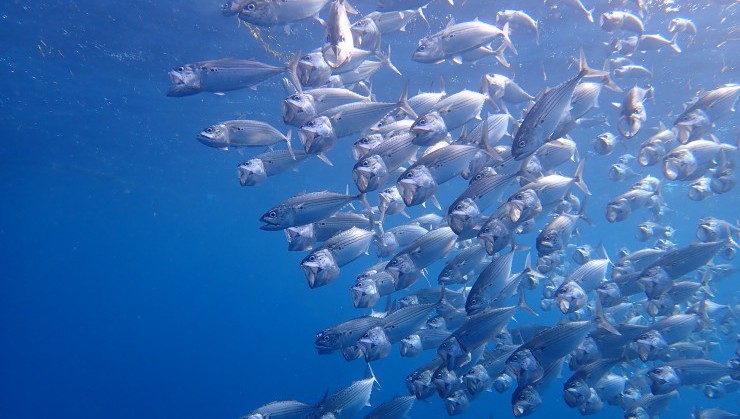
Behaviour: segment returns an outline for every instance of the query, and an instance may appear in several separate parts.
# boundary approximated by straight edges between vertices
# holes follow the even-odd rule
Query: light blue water
[[[47,1],[8,1],[0,5],[0,104],[3,139],[0,145],[0,258],[3,273],[0,277],[0,418],[235,418],[271,400],[294,398],[311,402],[362,377],[363,362],[346,363],[340,356],[317,356],[313,343],[316,331],[365,312],[353,308],[347,291],[353,277],[376,260],[370,255],[342,269],[342,277],[330,286],[310,291],[297,265],[304,255],[287,252],[283,233],[259,231],[257,219],[269,206],[303,190],[343,190],[351,180],[352,160],[345,139],[332,151],[333,169],[312,158],[295,173],[272,178],[261,188],[241,188],[234,175],[236,165],[259,150],[225,153],[202,146],[193,136],[211,123],[242,116],[271,123],[283,131],[279,102],[285,95],[277,79],[251,90],[167,99],[167,70],[184,63],[225,57],[248,58],[278,64],[234,19],[221,18],[216,1],[136,2]],[[547,17],[539,2],[469,0],[463,8],[434,3],[426,12],[434,31],[442,28],[451,12],[459,22],[476,17],[492,22],[496,10],[519,7],[540,18],[543,29],[540,48],[520,32],[512,35],[521,55],[509,55],[519,83],[532,93],[571,77],[570,59],[583,44],[593,64],[606,58],[609,35],[568,9],[559,17]],[[657,103],[649,105],[646,131],[628,143],[628,153],[637,154],[637,146],[661,120],[668,125],[695,91],[737,81],[737,42],[715,49],[729,25],[737,25],[736,14],[729,13],[729,22],[719,23],[719,6],[681,12],[704,29],[694,45],[685,47],[681,56],[663,50],[643,60],[652,71]],[[406,33],[395,33],[382,41],[393,45],[392,60],[405,76],[401,78],[384,69],[373,78],[373,91],[380,100],[395,100],[406,80],[411,79],[412,91],[437,89],[439,76],[445,74],[448,90],[477,89],[482,73],[504,70],[489,59],[465,66],[416,64],[409,59],[418,39],[428,32],[424,24],[416,21]],[[608,224],[603,215],[607,200],[628,188],[629,183],[611,183],[605,170],[622,152],[607,157],[590,156],[584,175],[593,193],[587,209],[596,226],[582,228],[579,243],[604,244],[610,255],[623,246],[638,248],[633,229],[648,213],[639,214],[620,224]],[[708,215],[735,221],[740,200],[736,191],[698,203],[687,199],[685,183],[664,190],[679,245],[691,242],[698,219]],[[373,367],[383,388],[372,395],[373,405],[407,392],[403,378],[433,354],[409,360],[400,358],[395,351]],[[313,21],[295,25],[296,38],[274,29],[273,48],[285,54],[313,49],[323,37],[323,29]],[[683,388],[664,417],[687,417],[695,405],[740,411],[736,394],[709,401],[698,390]],[[476,399],[465,417],[511,417],[510,396],[487,393]],[[544,396],[544,407],[531,417],[578,414],[563,403],[559,381]],[[441,401],[436,396],[412,410],[413,418],[446,417]],[[717,284],[716,302],[726,304],[738,298],[736,275]],[[738,128],[734,114],[712,131],[724,142],[734,143]],[[573,132],[584,158],[593,138],[603,127]],[[465,183],[459,179],[443,186],[439,196],[443,206],[455,198]],[[605,90],[600,100],[601,112],[613,120],[615,113],[609,103],[622,97]],[[736,349],[731,335],[712,356],[723,363]],[[647,23],[650,32],[665,32],[669,18],[660,14]],[[556,323],[554,312],[535,319],[523,313],[519,322]],[[619,418],[621,411],[608,405],[599,415]],[[374,1],[356,1],[360,11],[371,12]],[[541,290],[528,294],[530,304],[537,305]],[[519,241],[534,246],[535,232]],[[523,267],[523,253],[515,259],[514,270]],[[574,163],[560,168],[565,175],[574,172]],[[543,62],[549,81],[542,81]],[[600,3],[594,16],[607,9]]]

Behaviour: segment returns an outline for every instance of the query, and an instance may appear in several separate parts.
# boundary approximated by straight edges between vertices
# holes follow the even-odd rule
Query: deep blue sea
[[[298,266],[305,254],[288,251],[282,232],[260,231],[258,217],[275,204],[302,191],[352,189],[350,141],[342,138],[330,153],[334,168],[310,158],[297,172],[276,176],[257,188],[240,187],[235,166],[263,149],[224,152],[199,144],[194,135],[213,123],[238,117],[266,121],[285,133],[280,104],[285,95],[279,76],[253,90],[166,98],[169,70],[185,63],[228,57],[282,64],[296,51],[308,51],[322,44],[324,29],[312,19],[293,25],[293,36],[278,28],[261,32],[278,56],[269,53],[236,18],[222,18],[217,0],[111,2],[87,0],[10,0],[0,3],[0,267],[0,419],[237,418],[272,400],[296,399],[312,403],[364,376],[364,361],[346,362],[340,355],[318,355],[313,345],[317,331],[369,311],[354,309],[348,290],[356,274],[377,260],[367,255],[343,268],[340,279],[325,287],[310,290]],[[654,72],[655,103],[647,103],[648,120],[643,132],[609,157],[593,155],[591,143],[596,134],[615,129],[616,112],[609,103],[621,101],[623,95],[604,90],[592,115],[607,115],[612,127],[581,128],[571,133],[587,163],[584,176],[592,192],[586,209],[595,226],[582,225],[574,244],[603,244],[611,256],[621,247],[640,248],[633,231],[650,214],[643,210],[622,223],[609,224],[604,217],[606,202],[638,179],[617,183],[608,180],[606,168],[624,153],[637,154],[639,143],[653,133],[660,120],[669,126],[695,92],[738,81],[738,9],[702,0],[697,8],[678,0],[678,13],[657,13],[646,20],[646,32],[667,34],[667,24],[674,15],[693,19],[701,32],[680,56],[669,49],[648,53],[639,61]],[[424,11],[434,32],[442,29],[452,14],[458,22],[475,18],[494,23],[496,11],[514,7],[529,12],[542,26],[539,46],[522,30],[511,35],[520,55],[507,54],[514,72],[503,68],[490,57],[473,64],[420,64],[410,59],[419,39],[431,32],[421,20],[383,38],[402,77],[382,68],[371,81],[377,100],[395,101],[407,80],[412,91],[438,91],[440,74],[445,76],[447,91],[478,90],[480,77],[491,71],[509,75],[533,94],[575,75],[571,60],[583,46],[594,69],[608,56],[611,36],[565,5],[557,12],[537,1],[468,0],[463,6],[436,0]],[[665,182],[663,194],[672,211],[662,222],[676,227],[675,243],[683,246],[694,240],[698,220],[707,215],[736,222],[740,200],[738,189],[697,202],[687,199],[687,182]],[[370,398],[373,406],[407,392],[404,377],[434,354],[401,359],[395,347],[390,357],[372,364],[380,385]],[[683,387],[663,417],[687,418],[696,405],[740,412],[738,392],[712,401],[698,389]],[[461,418],[511,418],[510,393],[481,394]],[[560,392],[563,376],[544,393],[544,406],[530,417],[578,416],[564,402]],[[713,284],[717,304],[738,304],[738,274]],[[415,403],[412,418],[441,418],[447,416],[439,397]],[[724,117],[712,131],[722,142],[735,145],[738,136],[737,115]],[[444,208],[467,184],[457,178],[441,187],[438,197]],[[711,358],[724,363],[735,352],[735,335],[725,336]],[[517,324],[555,324],[559,318],[552,310],[535,318],[526,313],[517,314]],[[606,0],[583,0],[597,15],[612,8]],[[537,230],[517,239],[533,248],[537,231],[547,220],[539,217]],[[352,1],[362,14],[374,10],[375,0]],[[621,417],[623,411],[608,405],[597,415],[606,418]],[[633,163],[635,171],[660,177],[660,165],[645,169]],[[542,289],[526,294],[531,306],[538,306]],[[522,269],[526,252],[519,252],[514,260],[514,272]],[[570,176],[576,165],[568,162],[557,170]],[[443,262],[429,268],[433,281]],[[408,212],[419,215],[429,211],[416,206]],[[405,222],[397,215],[387,225]]]

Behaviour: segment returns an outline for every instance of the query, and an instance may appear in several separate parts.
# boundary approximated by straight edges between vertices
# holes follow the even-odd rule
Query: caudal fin
[[[502,31],[502,35],[504,39],[504,44],[508,48],[512,50],[515,55],[519,55],[517,50],[511,41],[510,37],[509,36],[510,31],[509,22],[506,22],[503,27]]]
[[[673,36],[670,43],[670,46],[675,52],[680,54],[682,52],[681,48],[680,48],[677,43],[678,33],[677,31]]]
[[[574,175],[574,181],[576,185],[581,190],[588,195],[592,195],[591,194],[582,176],[585,163],[587,159],[583,158],[579,163],[577,167],[576,171]]]
[[[302,92],[302,86],[297,75],[297,67],[301,57],[302,53],[298,51],[291,60],[286,69],[290,81],[298,92]]]
[[[286,141],[287,148],[293,160],[296,160],[295,154],[292,145],[291,141],[292,135],[292,130],[289,130],[286,135],[285,137],[286,137],[285,141]]]
[[[395,66],[391,61],[390,57],[391,53],[391,47],[389,43],[387,54],[383,54],[379,49],[374,52],[377,58],[379,59],[394,72],[398,75],[401,76],[402,74]]]
[[[583,78],[584,77],[605,77],[609,76],[609,73],[601,70],[592,69],[588,66],[584,50],[580,47],[579,56],[579,76]]]
[[[416,119],[419,117],[410,105],[409,106],[408,100],[409,82],[407,82],[401,95],[398,101],[398,106],[405,112],[409,115]]]

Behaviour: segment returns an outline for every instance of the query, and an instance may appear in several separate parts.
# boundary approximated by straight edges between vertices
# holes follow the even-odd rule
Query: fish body
[[[320,192],[313,192],[297,195],[282,202],[265,213],[259,218],[262,223],[261,229],[271,231],[284,229],[289,227],[309,224],[329,217],[337,212],[343,207],[358,199],[364,199],[364,197],[322,191]]]
[[[250,24],[267,27],[274,26],[282,26],[305,19],[318,16],[319,12],[325,7],[329,0],[282,0],[278,1],[268,0],[250,0],[252,1],[238,0],[242,3],[246,3],[238,12],[239,19]]]

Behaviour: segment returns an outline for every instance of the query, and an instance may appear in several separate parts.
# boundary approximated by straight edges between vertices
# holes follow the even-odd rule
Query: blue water
[[[363,362],[346,363],[340,356],[317,356],[313,343],[316,331],[365,312],[353,308],[347,291],[352,277],[375,260],[370,255],[342,269],[342,277],[330,286],[310,291],[298,267],[302,254],[287,252],[283,233],[259,231],[257,218],[270,206],[305,189],[342,191],[351,180],[351,160],[346,141],[330,153],[336,167],[329,168],[313,158],[294,173],[272,178],[262,187],[240,188],[234,167],[257,150],[224,153],[198,144],[193,135],[212,123],[241,116],[266,121],[284,131],[280,116],[280,101],[285,95],[277,79],[251,90],[177,98],[165,97],[168,70],[183,63],[226,57],[251,58],[277,65],[281,61],[264,50],[235,19],[222,18],[215,1],[150,2],[47,1],[7,1],[0,4],[0,126],[4,137],[0,145],[0,264],[0,418],[236,418],[269,401],[293,398],[311,403],[363,376]],[[669,123],[695,91],[737,81],[737,42],[714,48],[723,32],[715,28],[678,56],[669,51],[650,54],[657,103],[648,105],[648,128]],[[512,35],[521,55],[507,55],[516,68],[516,80],[532,93],[572,76],[569,60],[583,44],[592,63],[600,63],[608,52],[602,44],[610,37],[573,10],[564,10],[562,18],[542,17],[543,33],[539,49],[522,32]],[[403,79],[384,69],[374,77],[373,90],[380,100],[394,100],[409,77],[413,91],[437,89],[439,75],[445,74],[448,91],[477,88],[481,75],[496,68],[491,59],[465,66],[416,64],[409,59],[418,39],[428,32],[422,22],[414,22],[406,33],[390,34],[394,63],[404,74]],[[612,255],[621,246],[637,247],[633,229],[648,213],[638,214],[621,224],[608,224],[603,216],[606,200],[627,189],[630,183],[615,184],[606,179],[606,168],[621,152],[611,156],[589,156],[585,177],[593,193],[587,209],[596,226],[582,228],[579,243],[603,244]],[[740,200],[736,191],[698,203],[687,200],[685,183],[666,188],[666,200],[676,212],[667,218],[678,230],[675,241],[683,245],[693,240],[697,220],[708,215],[735,221]],[[517,7],[543,17],[540,2],[469,0],[463,8],[436,2],[426,12],[435,31],[442,27],[452,11],[459,22],[477,16],[491,22],[496,10]],[[406,392],[403,377],[432,355],[402,360],[395,351],[373,366],[382,387],[371,396],[374,405]],[[695,405],[740,411],[736,394],[709,401],[698,390],[683,388],[664,417],[686,417]],[[287,56],[294,50],[311,50],[323,36],[323,29],[311,21],[296,25],[294,39],[275,29],[273,47]],[[511,417],[509,394],[483,394],[463,417]],[[563,403],[558,382],[543,396],[546,405],[532,417],[579,414]],[[443,406],[436,396],[412,410],[413,418],[446,417]],[[737,298],[737,275],[716,284],[716,302],[726,304]],[[719,6],[687,13],[701,26],[728,27],[718,24]],[[733,143],[738,128],[733,114],[714,131],[723,141]],[[585,157],[592,138],[604,129],[580,129],[573,135]],[[444,204],[454,199],[464,182],[457,180],[443,186],[438,198]],[[729,336],[712,358],[725,362],[735,350],[734,338]],[[622,97],[605,90],[600,100],[602,112],[613,117],[609,103]],[[665,32],[668,17],[658,16],[647,24],[651,32]],[[522,313],[520,322],[556,323],[554,312],[537,319]],[[607,405],[599,416],[620,417],[622,411]],[[356,1],[362,12],[371,12],[374,1]],[[538,303],[540,290],[527,295],[532,306]],[[515,259],[514,270],[523,267],[523,253]],[[574,172],[574,163],[560,168],[565,175]],[[519,240],[533,245],[536,232]],[[639,137],[628,146],[636,155]],[[541,62],[547,70],[548,82],[542,80]],[[723,55],[729,71],[721,72]]]

